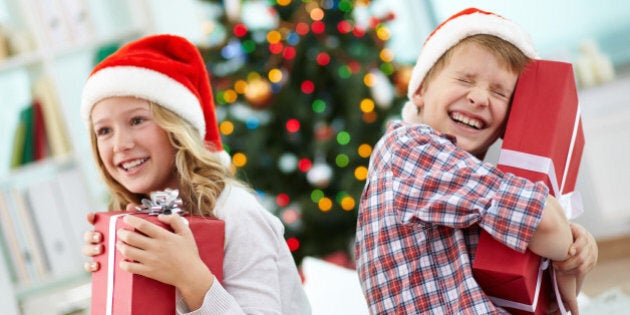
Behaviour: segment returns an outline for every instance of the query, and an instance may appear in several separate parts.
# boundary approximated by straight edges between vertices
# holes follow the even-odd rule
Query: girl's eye
[[[99,136],[103,136],[108,134],[112,131],[109,128],[105,127],[101,127],[96,130],[96,135]]]
[[[131,123],[132,125],[136,125],[140,124],[146,120],[147,119],[145,119],[141,117],[134,117],[131,119]]]

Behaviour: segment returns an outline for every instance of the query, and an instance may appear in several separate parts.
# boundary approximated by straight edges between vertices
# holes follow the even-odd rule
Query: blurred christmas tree
[[[298,264],[304,256],[322,256],[341,251],[352,255],[358,203],[365,181],[369,159],[373,146],[383,133],[386,121],[399,113],[410,71],[409,67],[396,67],[393,62],[393,53],[384,46],[390,35],[385,22],[394,17],[390,14],[375,16],[370,13],[370,1],[325,0],[321,1],[300,0],[250,1],[226,0],[222,1],[206,1],[207,17],[206,26],[207,41],[200,46],[211,74],[225,146],[231,154],[238,175],[258,191],[267,208],[274,212],[285,224],[287,241]]]

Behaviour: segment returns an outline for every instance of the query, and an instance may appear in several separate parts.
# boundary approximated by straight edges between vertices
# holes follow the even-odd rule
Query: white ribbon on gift
[[[580,196],[578,192],[574,192],[562,193],[565,185],[578,131],[581,111],[579,106],[576,115],[570,145],[565,165],[563,176],[559,183],[553,161],[548,157],[542,156],[506,149],[501,149],[498,164],[540,173],[546,174],[552,187],[550,188],[562,206],[566,216],[570,220],[578,217],[583,213],[583,209]]]
[[[577,192],[562,193],[565,185],[579,127],[581,110],[579,106],[577,107],[571,139],[562,179],[559,184],[557,178],[553,161],[547,157],[505,149],[501,149],[498,164],[527,170],[542,173],[547,175],[551,184],[551,189],[558,200],[566,216],[570,220],[578,217],[584,212],[580,194]],[[535,294],[535,298],[533,304],[529,305],[493,297],[489,297],[496,305],[518,309],[531,312],[535,311],[537,304],[543,271],[548,268],[549,263],[549,259],[543,259],[539,272]],[[552,267],[551,272],[551,277],[558,306],[561,314],[568,314],[563,304],[559,291],[556,278]]]
[[[109,220],[108,233],[108,248],[107,246],[108,254],[108,263],[107,286],[106,309],[106,315],[112,315],[113,302],[114,282],[114,275],[116,267],[115,261],[115,257],[116,229],[116,222],[119,217],[127,215],[128,214],[118,214],[116,215],[112,215]]]

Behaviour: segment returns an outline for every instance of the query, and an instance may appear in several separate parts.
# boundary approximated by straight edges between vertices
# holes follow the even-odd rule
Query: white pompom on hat
[[[496,36],[512,44],[522,51],[526,56],[532,59],[539,58],[529,34],[516,23],[496,14],[475,8],[467,8],[453,15],[439,25],[428,37],[425,42],[412,72],[407,94],[409,101],[403,106],[402,117],[405,122],[420,123],[416,107],[411,101],[414,94],[419,88],[428,72],[442,55],[462,40],[473,35],[484,34]]]
[[[84,85],[82,97],[81,117],[89,129],[91,111],[95,104],[104,99],[116,96],[132,96],[150,101],[175,113],[193,125],[198,131],[202,139],[211,145],[213,152],[217,153],[224,164],[229,164],[230,157],[223,149],[218,127],[213,96],[208,73],[201,55],[195,46],[184,37],[163,34],[144,37],[125,45],[95,66]]]

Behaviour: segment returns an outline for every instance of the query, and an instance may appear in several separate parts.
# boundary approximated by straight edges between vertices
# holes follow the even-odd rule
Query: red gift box
[[[515,90],[512,106],[508,120],[497,167],[503,171],[534,181],[542,181],[548,186],[552,195],[559,199],[568,217],[572,219],[582,212],[578,196],[573,193],[583,149],[584,141],[576,88],[571,64],[553,61],[535,60],[528,65],[520,77]],[[553,290],[548,272],[542,270],[547,261],[528,250],[524,254],[514,251],[498,241],[482,230],[473,266],[473,272],[476,280],[496,305],[505,307],[515,314],[544,314],[552,299]]]
[[[176,304],[176,298],[175,287],[140,275],[135,275],[119,269],[119,262],[124,258],[115,248],[117,230],[122,229],[134,230],[122,221],[124,215],[134,215],[170,230],[169,226],[157,220],[157,216],[140,213],[117,211],[113,212],[100,212],[96,214],[94,226],[95,230],[103,234],[104,253],[93,258],[100,264],[100,269],[92,274],[91,315],[110,314],[122,315],[133,314],[175,314]],[[184,216],[192,230],[201,258],[220,282],[222,278],[224,241],[225,235],[223,221],[196,216]]]

